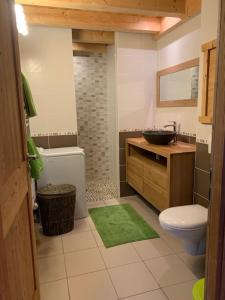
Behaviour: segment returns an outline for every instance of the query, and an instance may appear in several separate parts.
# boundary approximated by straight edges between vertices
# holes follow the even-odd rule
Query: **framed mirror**
[[[157,72],[157,107],[180,107],[197,106],[198,93],[199,71],[199,58],[177,65],[171,67]]]

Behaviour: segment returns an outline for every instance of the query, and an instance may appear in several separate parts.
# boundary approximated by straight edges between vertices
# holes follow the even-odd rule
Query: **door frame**
[[[212,164],[213,168],[212,171],[211,194],[209,213],[209,220],[207,234],[206,272],[206,277],[205,300],[225,300],[225,216],[225,0],[220,0],[219,6],[220,18],[219,26],[217,66],[217,78],[214,108],[213,136],[212,141]]]

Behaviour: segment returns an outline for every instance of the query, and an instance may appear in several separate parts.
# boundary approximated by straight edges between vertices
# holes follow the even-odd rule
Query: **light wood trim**
[[[82,53],[105,53],[107,49],[105,45],[97,44],[78,43],[73,43],[73,50],[76,54],[76,52],[80,53],[84,52]]]
[[[73,30],[72,33],[72,37],[74,44],[75,42],[84,43],[105,44],[106,45],[114,44],[114,32],[101,31],[85,30]]]
[[[199,66],[199,58],[198,58],[191,60],[174,66],[158,71],[157,74],[156,86],[157,94],[157,107],[186,107],[197,106],[197,99],[175,100],[170,101],[166,101],[160,100],[160,77],[166,75],[190,68],[192,67]]]
[[[213,120],[213,117],[211,116],[200,116],[199,118],[199,122],[201,122],[203,124],[212,124]]]
[[[200,65],[199,64],[199,58],[198,58],[188,61],[185,62],[168,68],[158,71],[157,74],[160,76],[167,75],[173,73],[190,68],[196,66]]]
[[[216,68],[215,64],[210,64],[212,63],[211,58],[212,58],[211,54],[214,53],[210,51],[216,50],[217,42],[216,40],[212,40],[202,45],[201,49],[204,54],[203,63],[203,67],[202,98],[202,103],[201,116],[199,116],[199,122],[203,123],[204,124],[212,124],[213,116],[213,109],[212,96],[210,99],[210,91],[212,95],[213,93],[214,95],[214,84],[215,77],[210,77],[214,74],[210,73]],[[209,86],[213,84],[213,87],[211,86],[211,90]]]
[[[171,155],[183,153],[193,153],[197,150],[195,145],[179,142],[173,144],[165,145],[156,145],[148,143],[143,137],[139,137],[141,138],[129,138],[127,139],[127,143],[138,147],[145,150],[149,151],[167,158],[171,156]]]
[[[151,33],[155,33],[160,31],[160,18],[136,15],[130,15],[114,13],[102,12],[86,11],[71,9],[54,8],[50,7],[32,6],[24,5],[24,10],[27,21],[30,24],[50,26],[61,27],[76,29],[98,30],[109,31],[139,32]]]
[[[210,41],[206,43],[201,46],[202,52],[204,52],[208,50],[210,50],[217,47],[217,40],[214,40]]]
[[[181,99],[183,100],[176,100],[166,101],[162,101],[158,102],[157,100],[157,107],[192,107],[197,106],[197,100],[193,99],[187,100],[189,99],[185,100]]]
[[[96,1],[88,0],[16,0],[16,4],[17,3],[28,5],[44,6],[49,7],[53,7],[74,9],[94,11],[102,11],[116,13],[136,14],[153,16],[174,16],[172,17],[180,16],[185,14],[186,4],[185,0],[131,0],[121,0],[123,1],[115,0],[94,0]]]

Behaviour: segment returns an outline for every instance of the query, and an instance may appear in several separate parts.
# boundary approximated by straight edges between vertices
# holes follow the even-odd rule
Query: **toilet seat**
[[[206,226],[208,219],[208,210],[204,207],[200,205],[196,204],[192,205],[190,205],[174,207],[167,209],[160,214],[159,219],[160,223],[165,227],[172,229],[193,230],[204,227]]]

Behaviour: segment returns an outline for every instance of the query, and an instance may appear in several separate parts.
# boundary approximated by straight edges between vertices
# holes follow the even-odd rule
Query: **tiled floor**
[[[86,188],[86,196],[87,202],[96,202],[100,199],[104,201],[107,200],[108,200],[119,197],[118,196],[118,190],[115,184],[109,179],[102,180],[98,180],[88,179],[88,175],[87,177]]]
[[[127,244],[106,249],[90,217],[76,222],[75,228],[72,232],[59,237],[45,237],[40,234],[40,245],[38,249],[39,261],[39,268],[41,287],[41,300],[114,300],[118,299],[131,300],[192,300],[192,287],[197,278],[204,277],[204,257],[192,257],[185,253],[179,241],[167,235],[160,227],[157,216],[142,200],[135,196],[113,200],[102,201],[89,204],[91,207],[96,206],[113,205],[129,202],[161,236],[159,239],[155,239]]]

